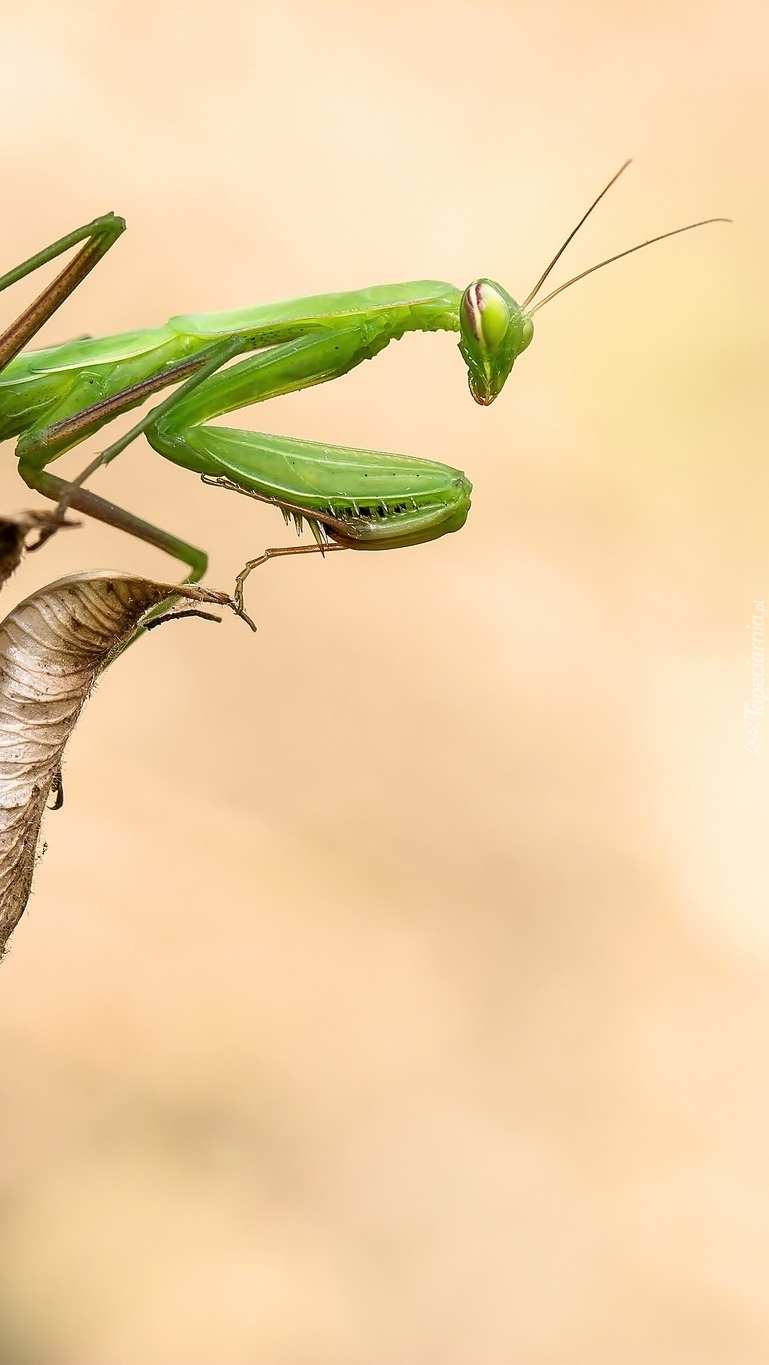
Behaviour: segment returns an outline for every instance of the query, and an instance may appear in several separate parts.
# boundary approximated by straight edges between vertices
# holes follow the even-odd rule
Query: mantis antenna
[[[625,161],[621,167],[610,180],[597,197],[562,244],[531,291],[522,305],[523,310],[528,309],[528,304],[532,301],[567,247],[598,204],[632,162],[632,158]]]
[[[717,222],[731,222],[731,219],[718,217],[696,222],[659,235],[647,240],[606,259],[573,277],[553,291],[529,310],[528,306],[536,296],[540,289],[565,250],[595,208],[631,163],[632,159],[628,159],[617,171],[590,206],[556,253],[522,305],[522,309],[528,311],[530,316],[561,292],[589,274],[634,252],[667,238],[695,228]]]
[[[558,287],[537,303],[529,312],[530,316],[564,290],[579,280],[611,263],[653,244],[679,234],[708,224],[720,222],[730,223],[734,220],[723,217],[716,217],[703,220],[661,234],[638,244],[598,263],[583,271]]]

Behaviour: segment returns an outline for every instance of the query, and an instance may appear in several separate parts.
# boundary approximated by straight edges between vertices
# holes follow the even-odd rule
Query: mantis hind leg
[[[107,214],[61,238],[0,278],[0,292],[33,272],[84,240],[86,244],[58,275],[0,336],[0,372],[17,356],[67,298],[86,277],[126,229],[125,221],[113,214]]]
[[[0,335],[0,373],[14,359],[93,269],[126,229],[125,220],[111,213],[94,220],[59,239],[0,277],[0,292],[84,241],[84,245],[59,274],[37,297]],[[190,567],[189,581],[198,581],[205,572],[208,563],[205,553],[98,497],[79,490],[69,501],[77,510],[124,530],[178,558]],[[48,474],[42,469],[27,466],[22,472],[28,485],[54,501],[59,502],[66,487],[65,481]],[[44,543],[57,528],[57,523],[52,522],[41,533],[34,549]],[[65,524],[63,511],[58,524]]]
[[[193,583],[201,580],[207,570],[208,556],[204,551],[146,522],[112,503],[93,494],[86,489],[78,488],[68,499],[68,505],[72,506],[75,510],[125,532],[167,553],[188,566],[190,571],[184,582]],[[43,470],[25,471],[25,478],[28,485],[58,504],[63,496],[71,487],[66,481]],[[50,532],[42,531],[36,549],[48,538]]]

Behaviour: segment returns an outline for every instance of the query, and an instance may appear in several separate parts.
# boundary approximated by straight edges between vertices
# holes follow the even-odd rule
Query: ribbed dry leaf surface
[[[63,749],[98,673],[105,667],[113,653],[128,639],[146,612],[173,594],[206,602],[227,603],[226,596],[195,588],[182,588],[137,577],[107,571],[66,577],[25,599],[0,625],[0,956],[28,901],[40,824],[49,793],[59,772]]]

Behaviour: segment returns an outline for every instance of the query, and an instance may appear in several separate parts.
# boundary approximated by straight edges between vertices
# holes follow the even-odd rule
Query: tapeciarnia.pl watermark
[[[751,656],[747,663],[751,670],[751,702],[744,702],[744,726],[750,736],[743,747],[759,759],[763,758],[760,749],[765,737],[762,733],[762,725],[766,711],[765,674],[765,639],[764,624],[766,612],[764,602],[753,599],[753,614],[747,628],[751,633]]]

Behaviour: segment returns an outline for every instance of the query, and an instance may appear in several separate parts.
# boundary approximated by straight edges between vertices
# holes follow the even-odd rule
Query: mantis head
[[[497,397],[509,375],[516,358],[530,344],[533,334],[533,324],[530,317],[500,285],[488,279],[482,278],[471,282],[462,296],[459,309],[460,339],[459,349],[468,367],[468,380],[472,395],[477,403],[487,406]]]
[[[593,202],[555,254],[522,305],[517,304],[500,285],[486,278],[477,279],[470,284],[462,296],[459,307],[460,351],[467,365],[470,390],[477,403],[488,407],[500,393],[516,359],[531,342],[533,334],[532,315],[559,294],[589,274],[657,242],[710,223],[732,221],[724,218],[702,220],[656,236],[603,260],[574,276],[535,303],[534,299],[568,245],[598,204],[631,163],[627,160]]]

